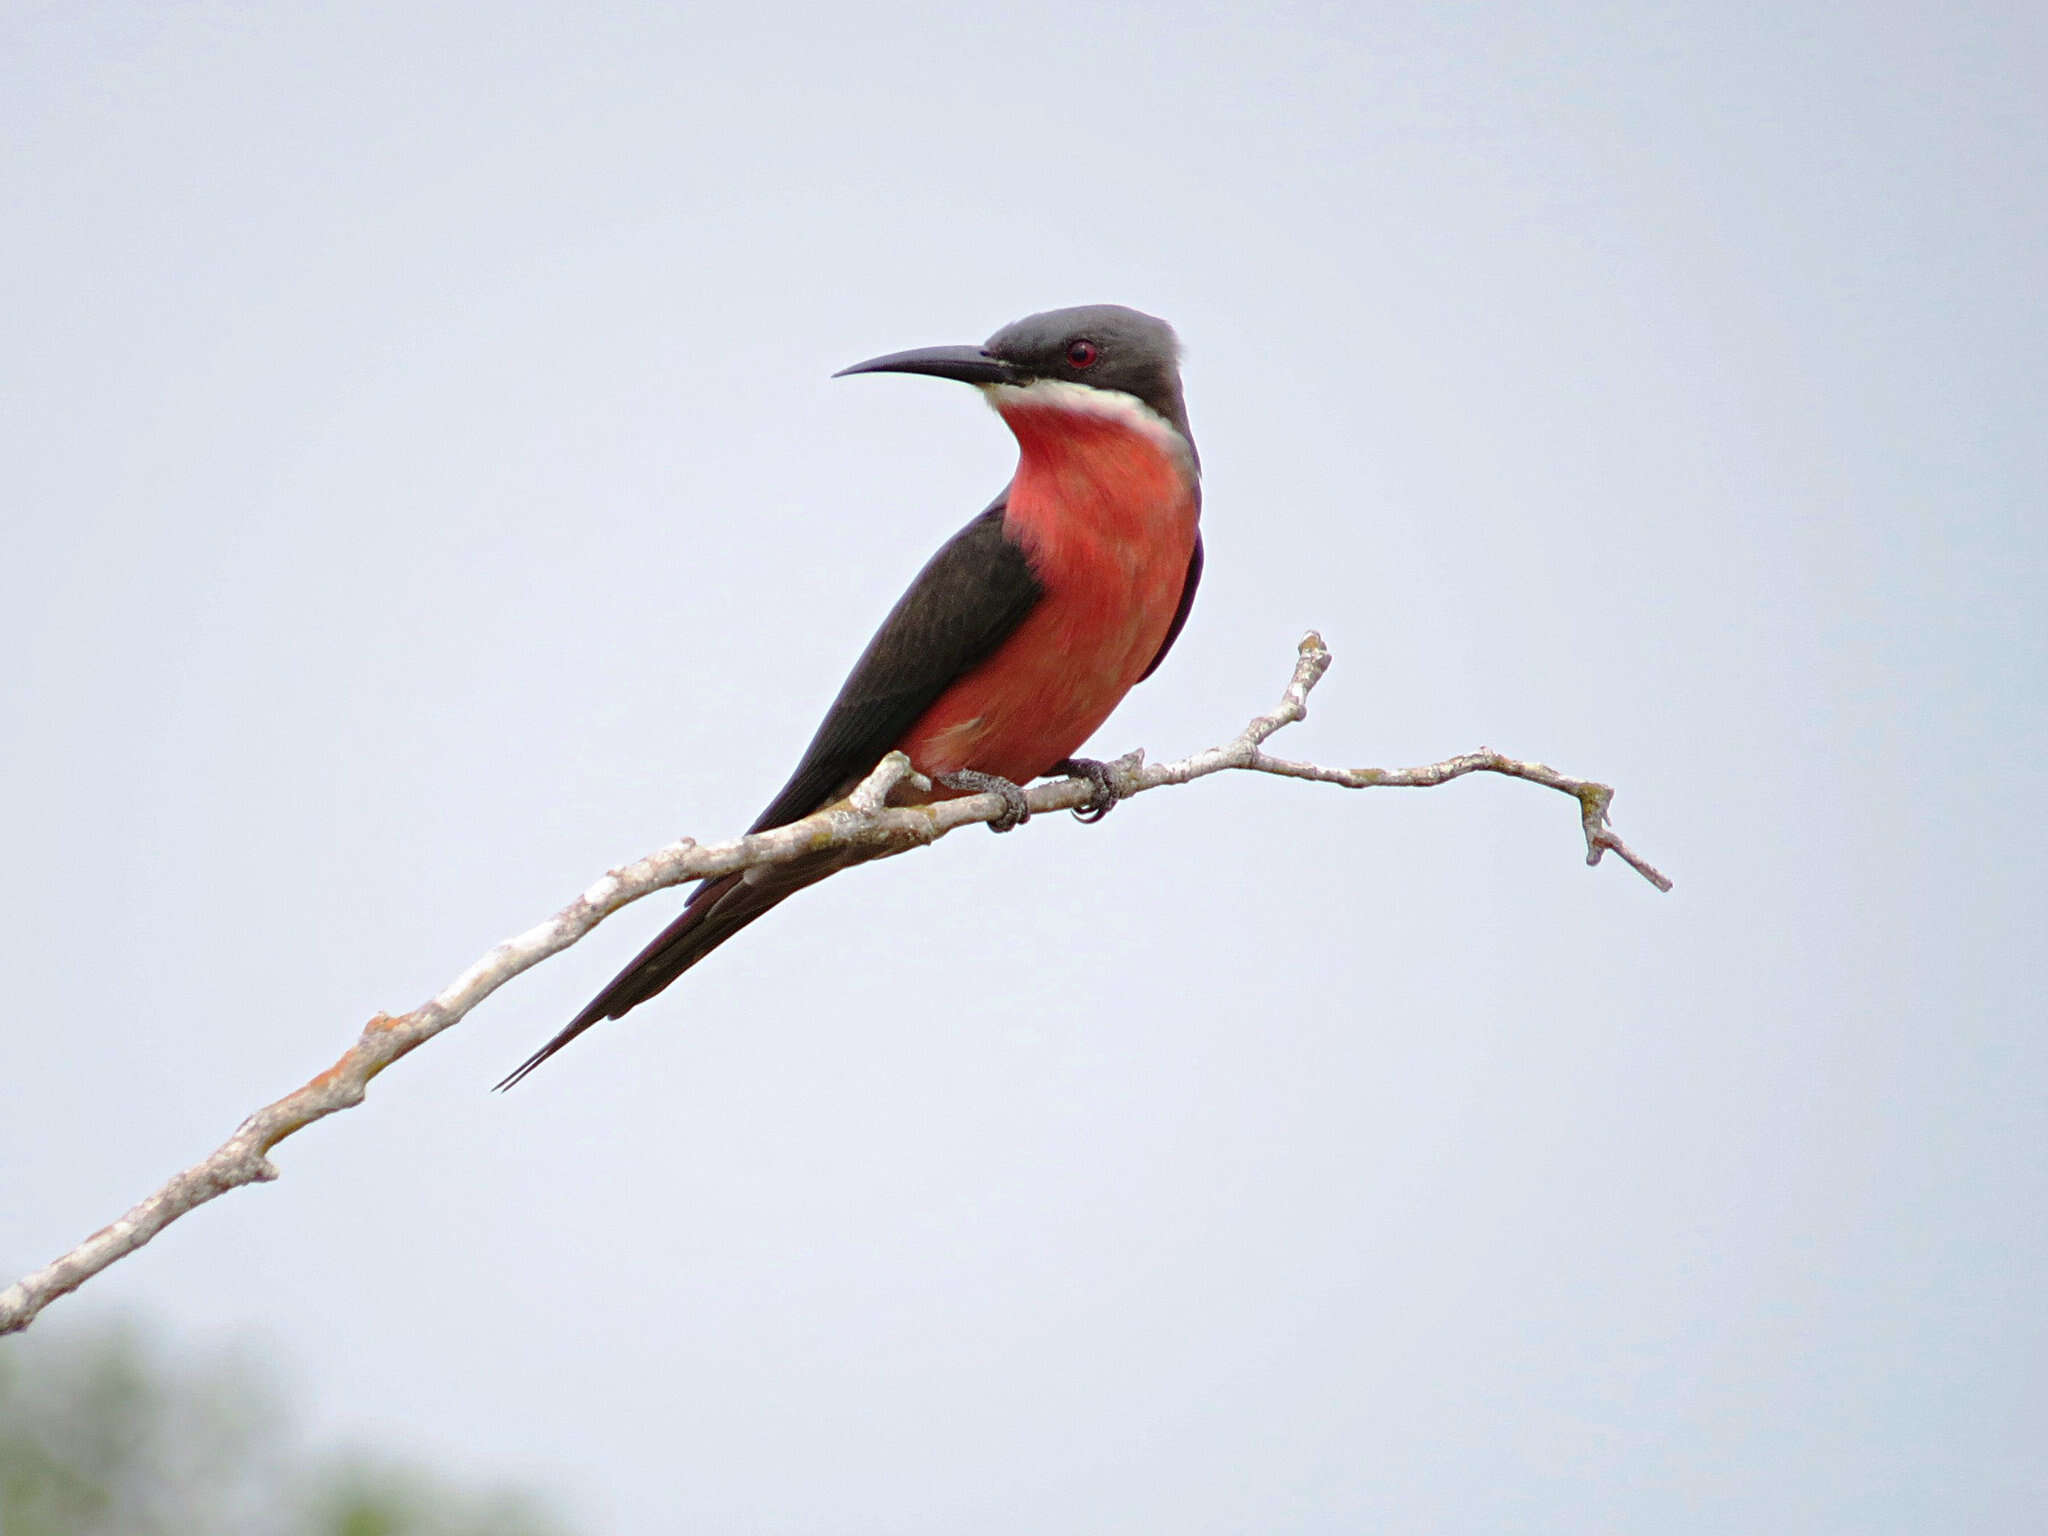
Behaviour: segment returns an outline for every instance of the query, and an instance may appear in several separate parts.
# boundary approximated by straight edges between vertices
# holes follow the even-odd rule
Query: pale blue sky
[[[368,1106],[283,1148],[283,1181],[205,1210],[47,1316],[49,1331],[140,1315],[195,1351],[256,1341],[334,1435],[401,1444],[454,1473],[529,1481],[602,1532],[2032,1530],[2043,1502],[2044,1328],[2043,753],[2048,29],[2039,6],[971,7],[296,6],[75,4],[0,11],[0,636],[7,1068],[0,1081],[0,1266],[13,1276],[81,1238],[336,1054],[371,1010],[405,1008],[608,866],[683,833],[735,832],[774,791],[867,634],[927,553],[1003,484],[1012,446],[968,390],[829,374],[877,351],[977,338],[1030,309],[1125,301],[1176,323],[1206,475],[1209,573],[1184,640],[1097,741],[1174,756],[1224,738],[1275,696],[1302,628],[1321,628],[1338,662],[1289,750],[1344,763],[1414,763],[1485,743],[1617,783],[1619,827],[1680,882],[1663,898],[1620,867],[1582,868],[1570,804],[1506,782],[1381,797],[1251,779],[1150,796],[1102,824],[963,838],[808,892],[648,1009],[595,1033],[510,1097],[485,1093],[663,921],[672,900],[632,911],[379,1081]]]

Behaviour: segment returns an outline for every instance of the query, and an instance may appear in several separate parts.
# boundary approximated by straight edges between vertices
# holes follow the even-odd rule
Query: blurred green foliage
[[[81,1338],[29,1336],[0,1340],[0,1536],[562,1536],[566,1529],[517,1493],[456,1488],[425,1470],[384,1458],[318,1450],[304,1442],[264,1373],[241,1359],[175,1365],[130,1329]]]

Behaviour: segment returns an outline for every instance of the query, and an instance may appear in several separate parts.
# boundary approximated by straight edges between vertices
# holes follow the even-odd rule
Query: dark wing
[[[949,686],[988,658],[1034,608],[1044,593],[1021,547],[1004,535],[1005,499],[1000,499],[941,547],[914,580],[859,658],[788,782],[749,830],[757,832],[797,820],[830,802],[868,773]]]
[[[1138,681],[1143,681],[1158,669],[1184,627],[1192,607],[1204,563],[1203,545],[1198,531],[1196,536],[1177,609],[1157,653]]]
[[[1003,531],[1004,500],[1000,499],[944,545],[919,573],[858,660],[787,784],[749,830],[755,833],[802,818],[843,794],[867,774],[950,685],[989,657],[1022,622],[1044,593],[1023,552]],[[712,950],[790,895],[841,866],[818,869],[762,869],[706,881],[693,892],[683,912],[550,1041],[497,1086],[507,1089],[599,1020],[618,1017],[657,994]]]

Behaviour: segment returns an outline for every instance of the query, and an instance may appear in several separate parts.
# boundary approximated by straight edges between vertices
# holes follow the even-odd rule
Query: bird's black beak
[[[943,346],[904,351],[874,358],[840,370],[834,377],[868,373],[891,372],[926,375],[979,385],[1014,383],[1018,377],[1012,365],[991,355],[978,346]]]

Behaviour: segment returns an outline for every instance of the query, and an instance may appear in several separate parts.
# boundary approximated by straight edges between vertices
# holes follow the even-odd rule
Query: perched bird
[[[1006,830],[1029,815],[1020,785],[1052,773],[1085,773],[1096,786],[1090,814],[1106,814],[1115,792],[1102,764],[1072,757],[1134,685],[1158,667],[1186,621],[1202,570],[1199,463],[1183,404],[1177,336],[1165,322],[1119,305],[1095,305],[1034,314],[999,330],[982,346],[936,347],[889,354],[841,370],[844,374],[907,373],[955,380],[979,387],[1017,439],[1021,456],[1008,488],[930,558],[862,653],[790,778],[749,830],[755,833],[796,821],[845,796],[891,749],[901,749],[942,794],[996,791],[1008,804],[995,829]],[[600,1019],[617,1018],[653,997],[709,952],[796,891],[857,859],[843,852],[822,862],[757,868],[701,882],[678,917],[547,1044],[498,1085],[508,1088]]]

